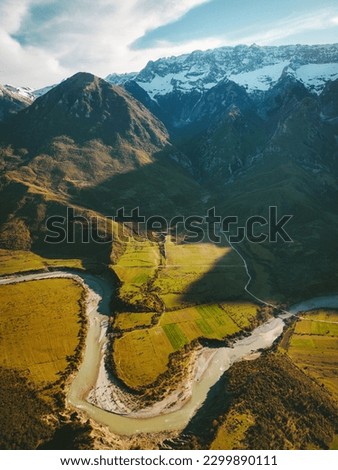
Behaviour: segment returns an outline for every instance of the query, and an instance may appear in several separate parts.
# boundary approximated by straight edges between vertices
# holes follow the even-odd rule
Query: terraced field
[[[0,359],[0,366],[18,370],[27,374],[30,381],[34,382],[39,389],[58,380],[67,367],[70,359],[75,354],[79,341],[79,335],[81,327],[80,314],[81,310],[80,301],[82,294],[82,288],[71,279],[47,279],[0,286],[0,336],[1,340]]]
[[[248,327],[256,322],[258,309],[257,305],[250,303],[234,303],[218,305],[203,305],[165,313],[161,315],[156,325],[149,328],[139,329],[125,333],[121,338],[115,339],[113,357],[118,376],[129,386],[133,388],[139,388],[150,384],[155,381],[160,374],[166,371],[170,354],[179,350],[198,338],[216,339],[220,340],[241,331],[244,324]]]
[[[293,332],[288,338],[286,344],[281,343],[293,361],[298,366],[308,375],[314,378],[328,389],[337,400],[338,396],[338,376],[337,372],[338,364],[338,311],[334,310],[320,310],[318,311],[310,312],[298,319]]]

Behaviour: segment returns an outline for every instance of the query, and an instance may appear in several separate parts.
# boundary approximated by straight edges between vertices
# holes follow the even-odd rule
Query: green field
[[[204,338],[221,340],[256,324],[257,306],[243,301],[230,303],[228,299],[243,298],[243,288],[247,278],[241,259],[226,243],[217,245],[212,243],[186,244],[174,243],[169,235],[164,243],[146,240],[142,241],[130,238],[125,246],[125,250],[112,267],[122,283],[118,294],[125,305],[125,311],[115,314],[114,327],[118,332],[125,332],[113,341],[113,359],[118,377],[131,387],[138,389],[153,383],[168,367],[170,355],[188,345],[198,338]],[[140,312],[128,313],[129,307],[131,311],[136,309]]]
[[[321,310],[304,314],[296,323],[293,333],[289,337],[287,343],[282,344],[295,364],[301,368],[304,372],[315,379],[332,393],[334,397],[338,398],[338,376],[337,372],[338,362],[338,312],[333,310]]]
[[[79,344],[79,336],[81,328],[80,314],[81,310],[80,302],[82,294],[82,288],[71,279],[47,279],[0,286],[0,336],[1,340],[0,361],[0,366],[17,370],[28,374],[28,379],[36,384],[37,388],[41,388],[58,380],[67,367],[70,359],[74,355]]]
[[[0,275],[4,275],[28,271],[45,269],[47,267],[65,267],[82,269],[83,267],[81,260],[77,259],[49,259],[43,258],[29,251],[12,251],[0,249]]]
[[[205,305],[183,309],[176,311],[163,313],[154,327],[139,329],[125,333],[122,337],[115,339],[113,357],[118,376],[129,386],[133,388],[141,388],[154,382],[160,374],[167,370],[170,354],[179,350],[198,338],[216,339],[220,340],[241,331],[242,327],[236,323],[237,318],[241,323],[245,317],[248,325],[256,323],[258,307],[251,303],[237,303],[236,302],[221,305]]]
[[[146,327],[151,325],[152,320],[154,316],[154,313],[142,313],[125,312],[121,313],[117,313],[114,318],[114,327],[123,331],[126,330],[133,329],[139,327]]]
[[[246,281],[246,276],[242,262],[238,256],[227,244],[219,245],[210,243],[188,244],[176,244],[168,236],[161,252],[159,243],[147,240],[141,241],[132,238],[126,243],[125,251],[111,267],[117,275],[122,284],[119,293],[121,300],[140,311],[145,310],[153,310],[162,311],[164,307],[168,310],[175,310],[192,305],[225,300],[229,298],[237,298],[243,295],[243,287]]]
[[[242,262],[236,253],[226,244],[201,243],[197,244],[176,244],[168,236],[165,245],[165,265],[159,269],[158,275],[153,284],[155,289],[167,308],[172,310],[196,304],[216,302],[242,295],[246,277]]]
[[[138,306],[145,308],[153,307],[153,300],[148,288],[147,284],[154,276],[158,268],[161,258],[159,248],[157,244],[148,240],[138,241],[133,239],[126,244],[126,248],[123,254],[121,255],[116,264],[111,266],[121,282],[121,287],[119,291],[120,299],[133,307]]]

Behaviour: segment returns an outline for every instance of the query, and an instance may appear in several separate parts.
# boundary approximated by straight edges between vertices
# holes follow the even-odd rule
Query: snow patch
[[[207,77],[209,72],[192,73],[191,70],[187,72],[183,71],[178,73],[169,73],[163,76],[157,74],[149,81],[137,80],[136,83],[147,92],[150,97],[154,99],[159,95],[165,95],[174,91],[174,90],[178,90],[184,93],[189,92],[194,89],[203,90],[208,90],[215,86],[219,82],[216,80],[212,81],[208,81]]]
[[[245,87],[249,93],[259,90],[262,91],[267,91],[278,81],[282,74],[285,68],[289,65],[289,61],[283,61],[276,64],[272,65],[265,66],[256,70],[251,71],[238,74],[232,74],[228,76],[229,80],[233,81],[239,85]]]
[[[176,90],[185,93],[194,90],[203,92],[217,85],[221,80],[229,79],[246,88],[249,93],[269,90],[281,77],[283,73],[287,73],[303,83],[306,87],[319,93],[328,80],[338,79],[338,44],[307,46],[300,45],[284,46],[270,46],[262,47],[255,45],[249,46],[241,45],[234,47],[224,47],[212,50],[202,51],[196,51],[176,57],[170,57],[148,62],[147,66],[137,74],[112,74],[106,78],[113,83],[122,84],[128,79],[134,79],[148,94],[155,102],[157,96],[165,95]]]
[[[308,88],[312,89],[319,94],[323,89],[327,81],[334,80],[338,79],[338,63],[329,63],[325,64],[309,64],[301,66],[294,71],[294,76],[300,81]]]
[[[3,86],[5,89],[14,95],[17,95],[24,98],[28,99],[32,101],[34,100],[33,89],[32,89],[28,87],[16,87],[9,84],[7,84]]]

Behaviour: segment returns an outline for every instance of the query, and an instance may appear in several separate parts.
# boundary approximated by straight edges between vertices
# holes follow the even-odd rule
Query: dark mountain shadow
[[[253,243],[247,240],[240,243],[234,243],[235,249],[239,252],[243,259],[234,251],[218,260],[208,272],[194,282],[182,296],[182,303],[206,303],[219,302],[227,300],[247,300],[255,302],[255,298],[248,293],[244,289],[249,279],[244,267],[245,259],[250,275],[248,289],[253,295],[264,301],[276,304],[285,302],[290,304],[316,296],[327,295],[336,292],[338,283],[338,264],[336,255],[338,246],[338,225],[332,218],[330,222],[328,216],[322,212],[320,217],[310,219],[303,223],[304,214],[297,219],[297,214],[295,210],[295,223],[290,225],[290,230],[293,240],[289,243],[280,239],[276,242]],[[280,209],[280,214],[287,214]]]
[[[68,243],[50,246],[44,243],[46,217],[65,213],[66,206],[76,206],[80,213],[91,210],[98,215],[112,216],[123,206],[127,215],[137,206],[145,217],[157,215],[169,218],[179,215],[204,214],[203,187],[194,181],[188,159],[171,145],[162,124],[129,96],[88,74],[78,74],[17,115],[8,138],[21,134],[20,129],[25,130],[25,144],[35,140],[43,153],[32,151],[27,159],[23,153],[6,154],[2,160],[6,173],[0,182],[0,246],[5,232],[6,249],[30,249],[46,257],[76,257],[100,264],[109,262],[110,244]],[[218,116],[221,110],[218,96],[226,96],[228,117],[239,124],[238,140],[234,138],[235,125],[218,128],[208,153],[202,159],[209,173],[210,165],[215,178],[208,189],[220,213],[243,216],[259,214],[271,204],[285,209],[285,213],[295,214],[294,245],[243,244],[240,248],[245,254],[253,280],[253,292],[264,298],[282,293],[288,296],[296,296],[298,291],[328,289],[337,281],[336,257],[337,239],[336,201],[337,147],[331,125],[323,123],[317,99],[304,96],[304,89],[298,85],[291,89],[287,80],[265,105],[279,116],[279,123],[268,147],[258,159],[251,159],[248,167],[229,165],[232,178],[215,183],[225,164],[232,162],[223,158],[224,136],[236,146],[242,135],[241,114],[252,113],[252,104],[240,87],[225,83],[210,92],[199,106],[198,116]],[[230,259],[228,255],[193,284],[183,297],[192,302],[197,297],[209,302],[240,297],[247,279],[242,268],[225,267]],[[328,106],[335,87],[323,101],[330,120],[336,117],[336,107]],[[213,157],[213,148],[221,150],[217,158]],[[119,145],[114,149],[102,143],[114,145],[117,138]],[[239,116],[233,104],[243,111]],[[96,105],[89,105],[92,97]],[[236,264],[241,260],[235,254]],[[161,149],[166,151],[154,155]]]
[[[182,214],[189,215],[197,213],[203,215],[203,204],[201,200],[201,187],[192,178],[189,172],[168,157],[161,156],[155,162],[139,166],[133,170],[111,176],[101,183],[94,186],[81,189],[73,188],[72,200],[81,206],[90,208],[108,216],[115,216],[117,209],[124,208],[126,215],[130,215],[132,209],[139,208],[141,215],[146,217],[161,216],[167,219]]]
[[[51,439],[45,442],[38,447],[38,450],[77,450],[92,449],[93,443],[93,439],[91,436],[92,429],[88,421],[85,423],[81,423],[78,419],[74,419],[73,421],[61,424],[55,431]]]
[[[105,239],[105,217],[114,217],[118,209],[124,208],[125,215],[129,216],[134,208],[139,207],[141,215],[146,217],[159,216],[169,219],[179,214],[190,215],[194,213],[202,214],[201,188],[192,178],[189,172],[169,156],[181,159],[181,155],[170,146],[166,150],[153,156],[153,162],[142,164],[134,160],[134,169],[111,176],[99,183],[94,182],[100,155],[95,156],[95,164],[88,166],[88,172],[84,172],[85,182],[79,179],[79,183],[72,178],[81,177],[75,170],[79,165],[79,171],[83,171],[87,162],[79,158],[80,153],[74,157],[70,154],[67,158],[56,154],[37,156],[25,166],[15,167],[16,174],[13,180],[9,178],[0,181],[0,197],[2,204],[0,215],[0,247],[7,249],[30,250],[46,258],[82,259],[85,266],[109,265],[111,253],[111,231]],[[63,231],[67,230],[67,208],[73,208],[76,219],[86,217],[89,222],[89,227],[84,223],[75,224],[73,241],[52,242],[46,243],[45,238],[48,233],[46,222],[53,217],[59,218],[55,225]],[[93,229],[99,232],[99,241],[91,239],[88,233]],[[70,175],[67,171],[71,165],[75,166]],[[103,170],[100,166],[98,170],[102,175]],[[105,155],[106,159],[112,158],[109,154]],[[126,169],[131,166],[129,161]],[[57,235],[54,229],[53,236]]]
[[[219,303],[224,301],[247,300],[251,300],[250,296],[245,292],[244,288],[248,279],[243,263],[239,256],[234,252],[230,252],[218,260],[205,274],[190,285],[188,290],[182,294],[181,300],[183,304],[209,303]]]
[[[210,443],[215,437],[219,426],[218,418],[224,416],[230,409],[235,397],[232,393],[227,391],[228,385],[228,381],[227,374],[224,374],[210,390],[202,406],[189,422],[180,435],[179,439],[164,442],[165,446],[169,446],[174,449],[187,449],[196,448],[196,438],[198,443],[198,448],[206,449]]]

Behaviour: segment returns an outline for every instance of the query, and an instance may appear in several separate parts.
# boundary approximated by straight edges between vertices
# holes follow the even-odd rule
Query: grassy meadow
[[[139,389],[155,382],[160,375],[167,371],[171,355],[200,338],[220,340],[238,333],[244,329],[250,329],[257,320],[257,306],[244,300],[231,302],[229,299],[243,298],[243,289],[246,279],[243,263],[226,243],[218,245],[207,242],[196,244],[176,243],[168,235],[164,241],[143,241],[130,238],[126,244],[124,251],[112,268],[121,281],[119,295],[125,306],[125,310],[115,315],[113,326],[118,335],[113,341],[113,361],[118,377],[131,388]]]
[[[141,241],[131,240],[126,245],[125,250],[119,258],[117,263],[111,267],[121,282],[119,293],[120,298],[125,304],[129,304],[133,309],[148,309],[155,308],[156,298],[154,303],[154,296],[150,293],[148,284],[154,277],[161,261],[161,256],[158,244],[147,240]]]
[[[116,314],[114,321],[114,328],[119,330],[124,331],[132,330],[136,328],[144,328],[150,326],[155,315],[155,312],[134,313],[136,312],[124,312]]]
[[[337,400],[338,396],[338,378],[337,374],[338,358],[338,311],[334,310],[321,309],[317,311],[307,313],[302,315],[297,321],[291,334],[289,334],[287,342],[282,342],[282,346],[296,365],[308,375],[313,378],[320,384],[326,387]]]
[[[8,285],[0,285],[0,335],[1,339],[0,366],[17,370],[27,374],[30,381],[40,389],[57,381],[67,368],[71,357],[75,355],[79,342],[79,336],[81,328],[81,304],[82,288],[71,279],[48,279],[47,280],[31,281]]]
[[[167,310],[172,310],[196,304],[215,302],[242,296],[245,283],[245,274],[242,262],[238,256],[226,243],[218,245],[208,242],[196,244],[177,244],[168,237],[165,243],[165,265],[160,267],[158,274],[153,283],[153,288],[157,291]]]
[[[251,427],[255,425],[255,419],[250,412],[242,413],[233,408],[227,415],[223,423],[218,427],[216,435],[210,446],[210,450],[239,449],[245,449],[245,446],[243,442],[245,439],[246,433],[249,429]]]
[[[45,449],[72,448],[88,448],[92,445],[91,428],[88,424],[82,424],[76,415],[65,408],[65,381],[78,364],[85,337],[84,295],[82,287],[71,279],[59,279],[55,278],[0,286],[0,398],[3,408],[0,418],[0,447],[4,449],[35,449],[42,445]],[[27,251],[0,250],[0,275],[6,275],[34,270],[40,270],[50,266],[57,267],[83,268],[81,261],[76,259],[46,259]]]
[[[40,270],[50,267],[65,267],[82,269],[83,267],[81,260],[77,259],[47,259],[28,251],[23,251],[17,250],[13,251],[0,249],[0,276],[29,271]]]
[[[122,301],[130,306],[130,310],[147,311],[155,310],[159,312],[165,310],[175,310],[192,305],[225,300],[231,298],[238,298],[242,296],[246,278],[243,263],[227,244],[219,245],[210,243],[188,244],[176,244],[168,236],[164,243],[146,240],[140,241],[132,239],[126,243],[124,252],[111,267],[121,282],[119,294]]]
[[[240,332],[244,327],[248,328],[257,321],[258,305],[246,302],[233,302],[219,305],[202,305],[174,311],[169,311],[162,314],[155,325],[126,332],[114,341],[113,356],[117,374],[131,388],[141,388],[154,382],[159,376],[167,370],[170,355],[199,338],[215,339],[220,340]],[[117,316],[115,321],[117,325],[130,327],[130,323],[125,313]],[[138,315],[140,315],[140,323],[146,320],[149,324],[151,320],[150,313],[146,318],[143,314],[134,314],[135,322]]]

